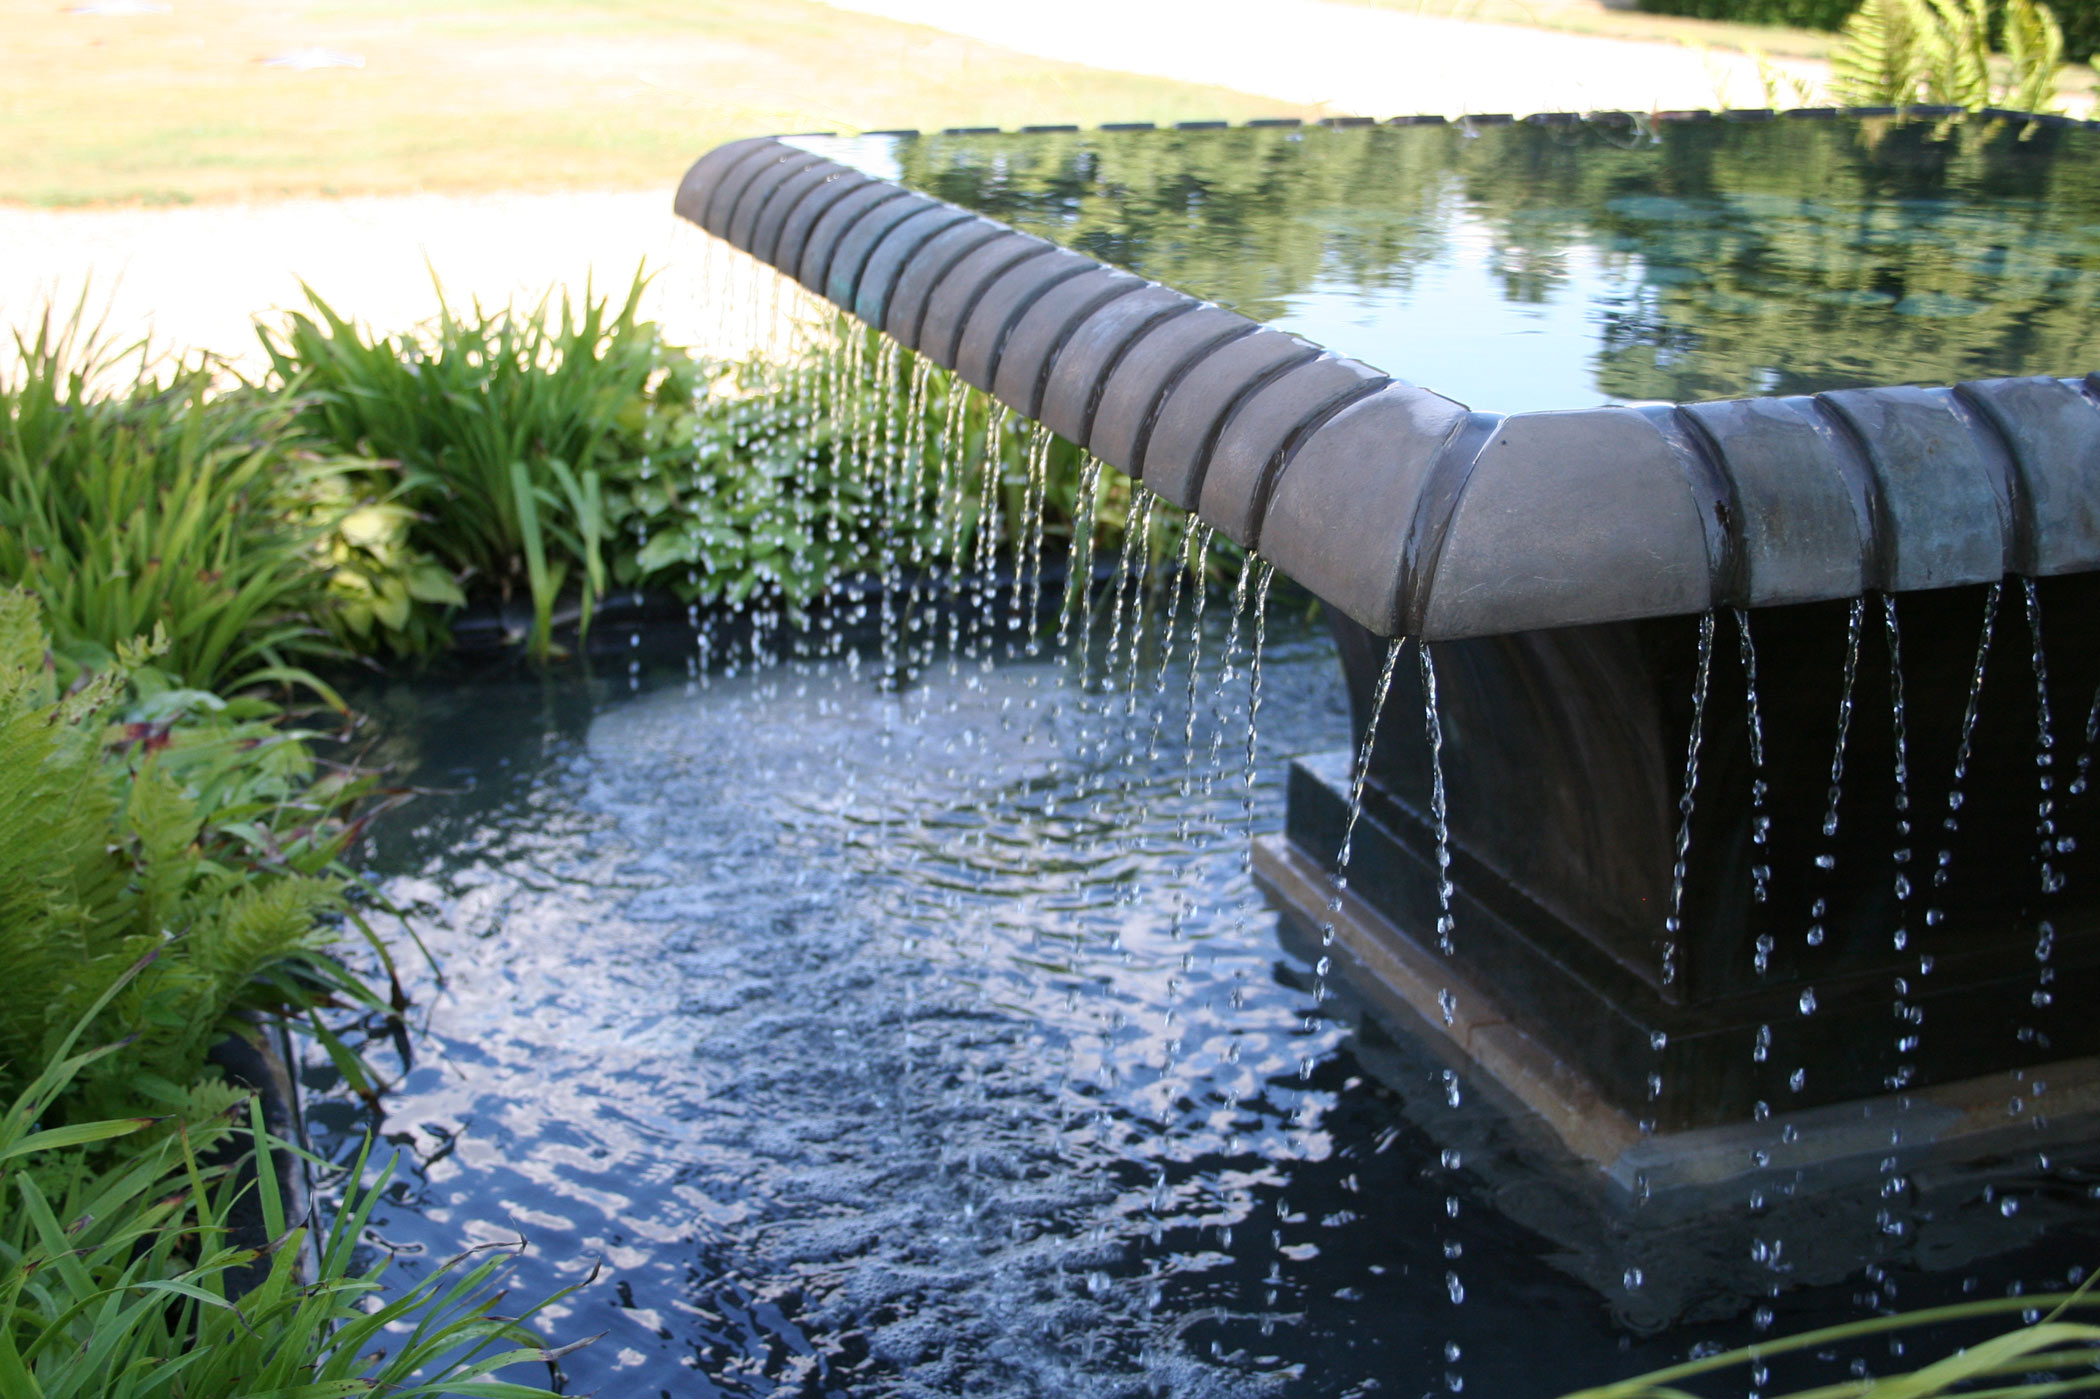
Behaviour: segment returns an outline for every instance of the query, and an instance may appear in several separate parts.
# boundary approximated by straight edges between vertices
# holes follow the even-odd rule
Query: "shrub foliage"
[[[1781,25],[1837,31],[1862,7],[1862,0],[1638,0],[1643,11],[1736,22]],[[2100,48],[2100,0],[2054,0],[2050,7],[2064,35],[2066,56],[2073,61],[2088,61]],[[2003,4],[1993,4],[1994,13],[2004,10]]]

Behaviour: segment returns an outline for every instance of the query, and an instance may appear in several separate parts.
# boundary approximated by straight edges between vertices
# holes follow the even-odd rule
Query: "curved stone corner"
[[[1768,606],[2100,568],[2100,377],[1987,379],[1947,388],[1890,387],[1668,406],[1486,415],[1237,314],[775,138],[734,141],[700,158],[679,185],[675,210],[1196,514],[1374,633],[1448,639],[1702,611],[1715,605]]]
[[[1444,639],[1702,611],[1715,604],[1715,568],[1705,522],[1716,502],[1701,498],[1680,446],[1652,417],[1628,407],[1517,415],[1500,421],[1473,461],[1412,606],[1424,638]]]
[[[1312,431],[1277,473],[1261,527],[1260,550],[1279,570],[1375,633],[1395,636],[1408,628],[1402,593],[1420,503],[1431,498],[1440,462],[1464,455],[1454,448],[1474,416],[1461,404],[1414,386],[1394,383],[1343,407]]]

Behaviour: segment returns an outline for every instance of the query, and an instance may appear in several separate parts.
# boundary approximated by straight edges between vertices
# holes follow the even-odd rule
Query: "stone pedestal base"
[[[2082,1056],[2035,1068],[1987,1074],[1910,1092],[1826,1104],[1757,1120],[1647,1134],[1577,1066],[1553,1049],[1554,1028],[1527,1023],[1522,1007],[1500,999],[1494,986],[1435,951],[1434,944],[1399,926],[1350,889],[1338,913],[1329,914],[1327,865],[1280,834],[1255,841],[1253,874],[1299,940],[1316,947],[1321,925],[1332,921],[1337,968],[1370,1008],[1397,1031],[1417,1036],[1466,1076],[1489,1082],[1541,1122],[1573,1157],[1594,1167],[1613,1188],[1626,1194],[1723,1187],[1778,1163],[1832,1180],[1872,1176],[1894,1146],[1909,1160],[1980,1158],[2100,1138],[2100,1058]],[[1345,754],[1298,764],[1292,785],[1335,780]],[[1380,853],[1358,827],[1357,860],[1376,860]]]

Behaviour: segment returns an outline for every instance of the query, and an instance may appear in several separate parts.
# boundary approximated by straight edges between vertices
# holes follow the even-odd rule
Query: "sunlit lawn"
[[[178,202],[293,195],[668,185],[688,161],[723,139],[764,132],[1312,115],[1244,94],[1045,61],[800,0],[368,0],[356,4],[246,0],[173,0],[171,13],[69,14],[60,0],[10,0],[0,8],[0,201],[59,204],[107,201]],[[264,60],[316,50],[362,56],[363,68],[294,71]]]

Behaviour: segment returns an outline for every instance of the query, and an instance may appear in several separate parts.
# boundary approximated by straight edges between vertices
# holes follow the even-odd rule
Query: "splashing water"
[[[2040,887],[2044,896],[2060,893],[2065,883],[2055,864],[2057,841],[2053,769],[2055,740],[2053,729],[2039,595],[2033,578],[2022,578],[2026,615],[2029,626],[2036,701],[2035,765],[2037,774],[2036,830]]]
[[[1356,829],[1362,814],[1376,738],[1385,704],[1408,640],[1405,636],[1390,640],[1372,695],[1365,729],[1358,748],[1351,776],[1348,807],[1334,865],[1329,873],[1325,915],[1318,930],[1322,954],[1316,969],[1319,980],[1315,992],[1316,1003],[1327,999],[1326,979],[1332,967],[1326,950],[1334,944],[1337,922],[1348,886],[1347,870],[1353,855]]]
[[[1438,909],[1436,931],[1438,951],[1448,955],[1454,951],[1453,933],[1455,926],[1452,910],[1451,850],[1447,795],[1442,762],[1443,737],[1435,669],[1430,647],[1425,643],[1417,649],[1431,772],[1430,811],[1434,830]]]
[[[1837,720],[1837,727],[1830,769],[1826,812],[1821,825],[1822,833],[1827,840],[1838,832],[1846,747],[1850,731],[1864,622],[1865,598],[1853,599],[1848,615],[1846,645]],[[1834,867],[1834,856],[1826,854],[1817,858],[1818,866],[1827,870]]]
[[[1715,626],[1713,613],[1709,611],[1700,617],[1692,713],[1678,806],[1679,824],[1675,840],[1670,909],[1664,925],[1665,937],[1661,950],[1661,979],[1666,986],[1675,983],[1678,972],[1684,890],[1687,878],[1692,819],[1695,807],[1699,765],[1712,663]]]
[[[1744,678],[1747,737],[1751,769],[1751,816],[1750,837],[1753,845],[1751,873],[1753,903],[1761,905],[1767,902],[1772,871],[1769,854],[1771,818],[1765,807],[1769,789],[1765,774],[1763,731],[1759,707],[1756,653],[1748,613],[1739,607],[1733,610],[1737,630],[1739,659]]]
[[[1889,666],[1896,847],[1892,857],[1894,862],[1893,887],[1897,903],[1897,925],[1892,935],[1893,946],[1900,952],[1908,946],[1907,907],[1913,890],[1908,869],[1912,855],[1911,835],[1907,705],[1905,701],[1901,639],[1895,595],[1883,595],[1884,624]]]

